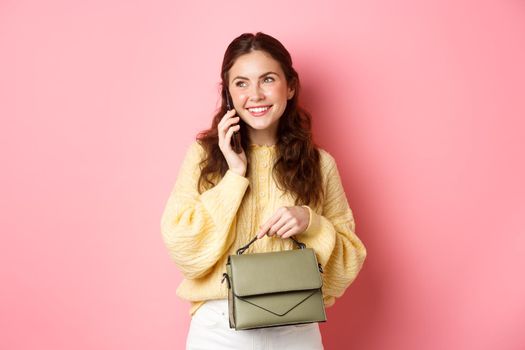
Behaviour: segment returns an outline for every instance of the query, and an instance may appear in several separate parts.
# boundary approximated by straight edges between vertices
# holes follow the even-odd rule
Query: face
[[[229,89],[236,112],[247,125],[252,140],[273,138],[275,142],[278,122],[285,110],[288,100],[294,96],[294,90],[288,86],[285,76],[278,62],[267,53],[258,49],[238,57],[229,72]]]

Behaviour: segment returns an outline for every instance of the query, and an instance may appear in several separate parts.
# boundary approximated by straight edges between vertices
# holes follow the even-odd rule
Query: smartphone
[[[240,130],[233,132],[231,143],[232,149],[237,153],[242,153],[241,139]],[[228,111],[232,109],[233,108],[233,104],[231,96],[227,89],[228,88],[224,88],[224,92],[226,100],[227,108]],[[238,124],[233,124],[236,125]]]

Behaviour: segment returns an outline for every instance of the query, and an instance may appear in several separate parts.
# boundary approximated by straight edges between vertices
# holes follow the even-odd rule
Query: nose
[[[252,101],[258,101],[264,98],[264,94],[262,89],[259,84],[254,84],[250,91],[249,92],[249,100]]]

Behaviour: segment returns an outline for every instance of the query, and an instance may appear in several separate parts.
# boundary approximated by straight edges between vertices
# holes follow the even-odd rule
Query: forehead
[[[233,79],[237,76],[241,76],[249,78],[258,79],[260,75],[270,71],[275,72],[282,75],[283,73],[280,64],[266,52],[259,50],[255,50],[237,58],[229,72],[230,78]]]

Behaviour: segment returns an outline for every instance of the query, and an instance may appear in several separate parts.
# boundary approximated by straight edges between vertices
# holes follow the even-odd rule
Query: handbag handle
[[[257,236],[255,236],[249,243],[242,247],[237,250],[237,255],[240,255],[244,253],[249,247],[249,246],[257,240]],[[292,239],[295,242],[300,249],[302,249],[306,248],[306,245],[304,243],[300,242],[297,240],[292,236],[288,238]]]

